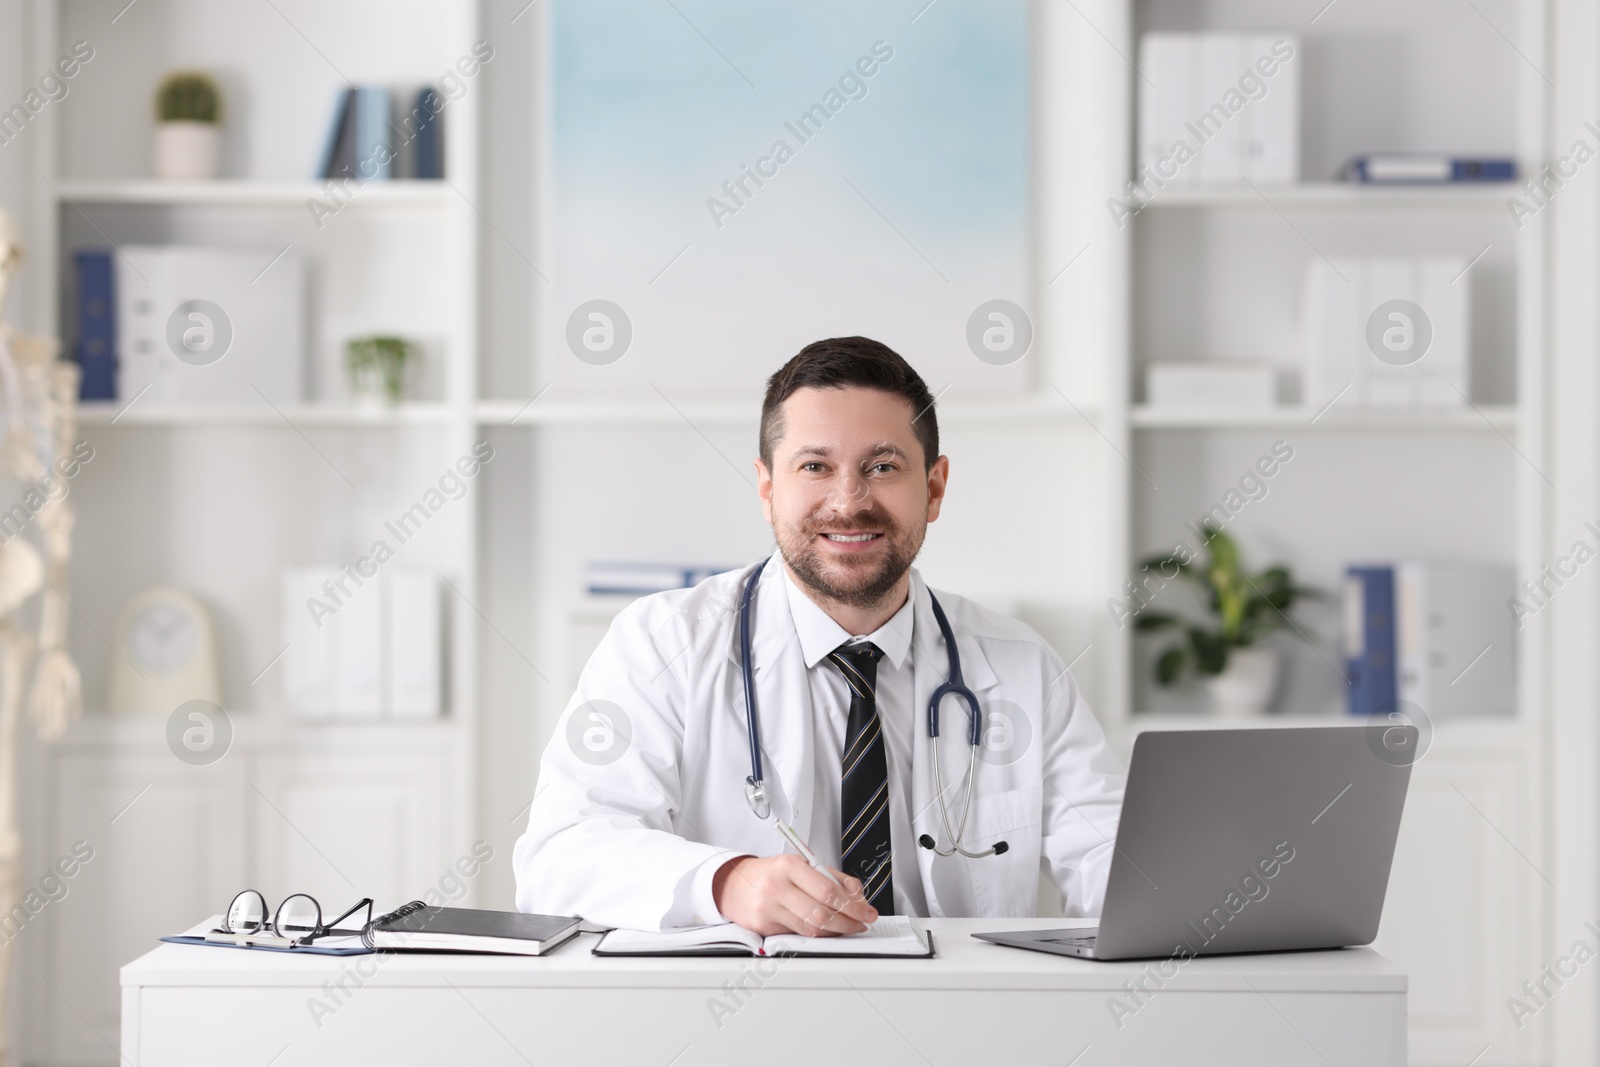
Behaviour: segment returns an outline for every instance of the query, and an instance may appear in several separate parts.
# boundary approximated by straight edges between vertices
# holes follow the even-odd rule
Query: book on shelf
[[[73,347],[73,356],[81,371],[79,399],[84,401],[113,400],[117,397],[116,366],[116,329],[113,256],[109,250],[90,249],[77,251],[73,256],[76,282],[77,334]]]
[[[1516,160],[1508,157],[1458,157],[1436,153],[1375,153],[1352,158],[1342,170],[1342,177],[1349,182],[1372,184],[1436,184],[1515,181],[1517,174]]]
[[[647,595],[672,589],[692,587],[710,576],[732,569],[728,567],[626,562],[592,562],[586,565],[586,589],[592,595]]]
[[[442,139],[442,113],[445,101],[432,87],[425,87],[417,92],[410,111],[397,117],[394,127],[397,137],[396,177],[417,180],[437,180],[443,178]]]
[[[355,87],[338,90],[333,119],[329,129],[317,174],[319,178],[330,179],[353,173],[354,165],[351,149],[353,138],[351,127]]]
[[[1397,699],[1394,574],[1391,566],[1353,566],[1345,570],[1343,609],[1345,671],[1347,679],[1347,705],[1351,714],[1369,716],[1395,709]]]
[[[392,109],[392,99],[388,89],[372,86],[361,86],[356,89],[353,110],[355,173],[362,181],[383,181],[393,178],[394,145],[390,128]]]
[[[445,101],[432,87],[424,87],[415,93],[409,111],[396,115],[396,93],[382,86],[350,86],[338,92],[316,175],[323,179],[352,178],[361,182],[397,179],[434,180],[443,179],[443,112]]]

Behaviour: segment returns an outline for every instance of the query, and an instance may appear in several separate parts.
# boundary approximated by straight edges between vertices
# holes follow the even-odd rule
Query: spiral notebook
[[[362,929],[361,941],[372,950],[507,954],[537,956],[559,947],[578,933],[582,921],[576,917],[428,906],[423,901],[414,901],[373,920]]]

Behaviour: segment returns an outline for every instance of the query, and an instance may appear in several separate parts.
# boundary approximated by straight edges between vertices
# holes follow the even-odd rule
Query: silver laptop
[[[1369,944],[1377,933],[1418,735],[1414,725],[1148,731],[1136,739],[1099,928],[982,933],[972,935],[998,944],[1100,960],[1320,949]]]

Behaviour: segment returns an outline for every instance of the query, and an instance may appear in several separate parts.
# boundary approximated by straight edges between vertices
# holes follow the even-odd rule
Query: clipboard
[[[181,934],[161,937],[160,941],[168,943],[298,954],[345,956],[372,954],[374,950],[363,945],[360,930],[339,930],[331,932],[315,943],[285,946],[251,941],[247,936],[240,939],[209,940],[206,935],[220,929],[223,916],[217,915]]]

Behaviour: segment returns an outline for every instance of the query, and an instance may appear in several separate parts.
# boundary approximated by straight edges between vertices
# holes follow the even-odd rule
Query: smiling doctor
[[[950,462],[940,453],[933,399],[920,376],[894,351],[871,339],[850,336],[811,343],[770,378],[761,415],[758,494],[778,547],[769,560],[680,589],[642,598],[620,613],[592,657],[543,757],[527,830],[514,849],[519,909],[581,916],[601,924],[646,930],[731,921],[760,933],[846,934],[882,914],[1001,917],[1034,915],[1041,869],[1053,879],[1071,916],[1100,913],[1126,777],[1068,668],[1029,627],[950,593],[934,593],[911,565],[944,501]],[[979,746],[971,745],[971,708],[956,691],[940,700],[937,739],[930,737],[929,704],[946,682],[966,683],[983,717]],[[847,892],[788,849],[773,821],[791,825]],[[1006,530],[993,529],[992,551],[1007,552]],[[747,706],[746,654],[754,683]]]

